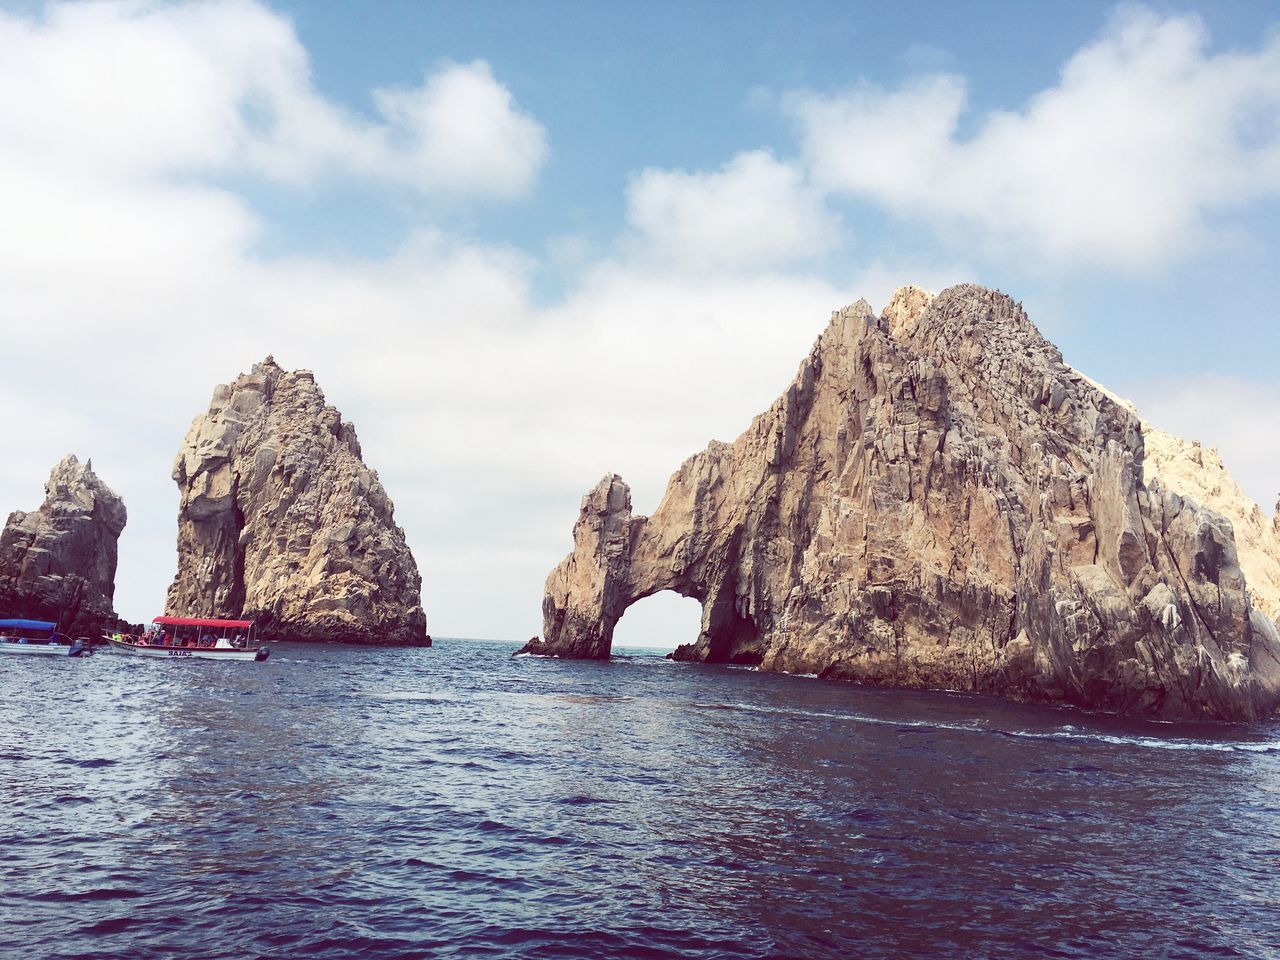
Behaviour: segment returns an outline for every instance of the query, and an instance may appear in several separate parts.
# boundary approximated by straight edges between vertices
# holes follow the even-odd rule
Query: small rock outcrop
[[[45,486],[45,500],[35,512],[12,512],[0,537],[0,616],[56,621],[62,633],[72,636],[96,636],[116,619],[113,605],[119,538],[128,520],[123,500],[97,477],[89,461],[83,464],[70,454],[54,467]]]
[[[881,685],[971,690],[1150,717],[1245,720],[1272,715],[1280,701],[1280,639],[1272,621],[1252,607],[1229,520],[1144,475],[1144,434],[1139,416],[1070,367],[1009,296],[964,284],[934,297],[919,288],[903,288],[879,317],[864,300],[836,313],[785,393],[732,444],[715,442],[680,466],[653,516],[634,516],[626,483],[607,476],[585,497],[574,532],[574,551],[548,575],[543,607],[545,639],[525,647],[531,652],[577,657],[608,657],[615,623],[630,603],[664,589],[697,598],[704,609],[699,637],[673,654],[678,659],[741,663]]]
[[[325,399],[309,370],[285,371],[269,357],[231,383],[217,387],[208,411],[194,420],[173,466],[173,477],[181,491],[178,540],[178,572],[168,592],[167,613],[178,616],[244,617],[255,620],[263,636],[268,639],[411,645],[430,644],[420,598],[421,578],[401,529],[394,523],[392,502],[374,472],[365,467],[355,430]]]

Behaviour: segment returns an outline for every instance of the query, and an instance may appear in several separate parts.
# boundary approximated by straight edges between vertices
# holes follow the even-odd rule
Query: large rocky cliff
[[[392,502],[374,472],[365,467],[355,430],[325,399],[309,370],[286,372],[269,357],[230,384],[217,387],[208,411],[194,420],[173,466],[173,476],[181,491],[178,540],[178,572],[168,592],[167,613],[182,616],[246,617],[255,620],[264,637],[277,640],[314,640],[374,644],[429,644],[420,596],[421,579],[401,529],[394,522]]]
[[[585,498],[574,532],[574,551],[547,577],[543,641],[529,644],[529,651],[577,657],[608,657],[615,623],[630,603],[663,589],[697,598],[703,607],[701,635],[676,658],[739,663],[885,685],[971,690],[1162,718],[1250,719],[1272,714],[1280,700],[1280,640],[1273,621],[1251,607],[1230,521],[1155,480],[1144,484],[1144,436],[1139,416],[1071,368],[1010,297],[968,284],[933,297],[919,288],[903,288],[879,317],[864,300],[836,313],[785,393],[732,444],[714,442],[679,467],[652,517],[632,515],[629,489],[619,476],[606,477]]]
[[[83,464],[70,454],[54,467],[45,486],[45,500],[35,512],[12,512],[0,537],[0,616],[50,620],[58,622],[61,632],[73,636],[95,636],[116,619],[113,607],[118,540],[128,518],[122,499],[96,476],[89,461]]]

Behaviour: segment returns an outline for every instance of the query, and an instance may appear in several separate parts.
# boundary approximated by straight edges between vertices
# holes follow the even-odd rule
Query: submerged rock
[[[45,486],[45,500],[35,512],[12,512],[0,537],[0,616],[56,621],[62,633],[74,636],[95,636],[116,620],[113,605],[119,538],[128,518],[123,500],[96,476],[89,461],[82,465],[74,455],[68,455],[54,467]]]
[[[194,420],[173,466],[173,476],[181,491],[178,540],[178,572],[168,592],[166,608],[169,615],[254,618],[266,639],[421,645],[430,644],[420,598],[421,578],[401,529],[394,523],[392,502],[373,471],[364,465],[355,430],[325,399],[309,370],[286,372],[269,357],[236,380],[215,390],[209,410]]]
[[[696,598],[703,608],[700,637],[675,652],[676,659],[742,663],[882,685],[970,690],[1153,717],[1247,719],[1271,715],[1280,699],[1280,645],[1273,622],[1251,607],[1230,521],[1159,483],[1145,484],[1143,424],[1134,412],[1070,367],[1009,296],[964,284],[934,297],[919,288],[903,288],[879,317],[864,300],[835,313],[785,394],[732,444],[714,442],[679,467],[652,517],[632,515],[629,487],[617,476],[606,477],[585,497],[574,532],[574,550],[548,577],[543,607],[545,640],[529,649],[569,657],[607,658],[616,621],[633,601],[665,589]]]

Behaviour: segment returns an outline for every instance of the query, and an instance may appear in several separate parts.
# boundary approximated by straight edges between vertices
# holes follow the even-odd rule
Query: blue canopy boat
[[[86,643],[75,641],[57,632],[57,623],[25,619],[0,619],[0,653],[10,653],[80,657],[91,653],[91,647]]]

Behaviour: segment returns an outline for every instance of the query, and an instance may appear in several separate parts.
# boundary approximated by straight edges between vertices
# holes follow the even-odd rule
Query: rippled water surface
[[[516,645],[445,640],[429,651],[280,646],[266,664],[148,661],[103,653],[89,660],[8,657],[0,661],[0,956],[9,957],[975,957],[1280,957],[1280,729],[1139,725],[961,696],[892,693],[729,668],[674,664],[639,651],[606,664],[509,657]]]

